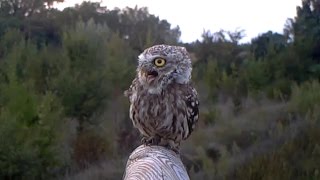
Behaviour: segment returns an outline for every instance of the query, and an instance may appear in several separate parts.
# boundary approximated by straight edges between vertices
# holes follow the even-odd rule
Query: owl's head
[[[168,84],[173,83],[185,84],[189,82],[191,78],[191,73],[192,69],[191,60],[188,53],[184,47],[177,46],[161,45],[156,45],[146,49],[143,53],[139,55],[137,73],[138,79],[142,85],[146,86],[151,89],[151,91],[159,92],[163,88],[167,87]]]

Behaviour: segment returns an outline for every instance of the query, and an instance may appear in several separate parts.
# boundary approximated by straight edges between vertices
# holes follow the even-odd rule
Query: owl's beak
[[[156,79],[158,75],[158,72],[153,70],[151,71],[141,71],[141,75],[144,76],[144,77],[148,83],[150,83]]]
[[[155,71],[148,71],[146,74],[148,79],[150,78],[153,79],[151,78],[156,78],[158,75],[159,74]]]

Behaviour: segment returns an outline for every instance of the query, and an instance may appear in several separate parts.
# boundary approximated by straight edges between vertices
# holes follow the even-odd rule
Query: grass
[[[274,101],[260,97],[258,101],[250,98],[242,99],[240,111],[234,111],[235,107],[232,100],[227,98],[218,98],[218,102],[214,104],[206,104],[201,110],[201,118],[197,128],[187,141],[183,142],[181,149],[182,159],[187,169],[191,179],[247,179],[251,180],[260,179],[266,180],[273,179],[289,180],[294,179],[320,179],[320,111],[317,106],[320,89],[317,82],[311,82],[299,87],[293,87],[293,96],[288,102]],[[139,143],[139,136],[132,126],[131,122],[125,114],[127,113],[125,108],[119,110],[119,107],[125,107],[123,100],[114,103],[113,109],[109,110],[102,118],[113,118],[113,121],[102,121],[101,126],[107,133],[107,139],[112,143],[110,154],[82,170],[72,171],[63,178],[67,180],[78,179],[82,180],[93,179],[121,179],[125,166],[126,161],[130,153]],[[305,97],[309,100],[315,103],[306,102]]]

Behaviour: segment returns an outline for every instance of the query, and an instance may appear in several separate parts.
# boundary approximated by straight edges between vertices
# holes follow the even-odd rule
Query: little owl
[[[197,91],[191,86],[191,73],[192,69],[191,60],[188,53],[184,47],[164,45],[155,45],[145,50],[138,58],[138,64],[136,77],[133,81],[129,89],[125,93],[131,103],[130,108],[130,117],[134,126],[139,130],[143,137],[142,142],[147,145],[158,145],[167,147],[177,152],[181,141],[187,139],[193,130],[198,119],[198,103]]]

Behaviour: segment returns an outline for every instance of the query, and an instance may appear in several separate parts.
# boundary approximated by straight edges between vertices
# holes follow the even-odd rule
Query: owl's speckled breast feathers
[[[181,141],[187,138],[193,130],[198,119],[198,106],[199,104],[196,91],[192,86],[190,81],[191,77],[191,61],[185,48],[177,46],[157,45],[145,50],[139,57],[139,62],[137,70],[137,75],[129,89],[124,94],[129,97],[130,103],[130,117],[133,121],[133,125],[140,131],[144,138],[145,144],[152,144],[166,146],[177,151]]]

